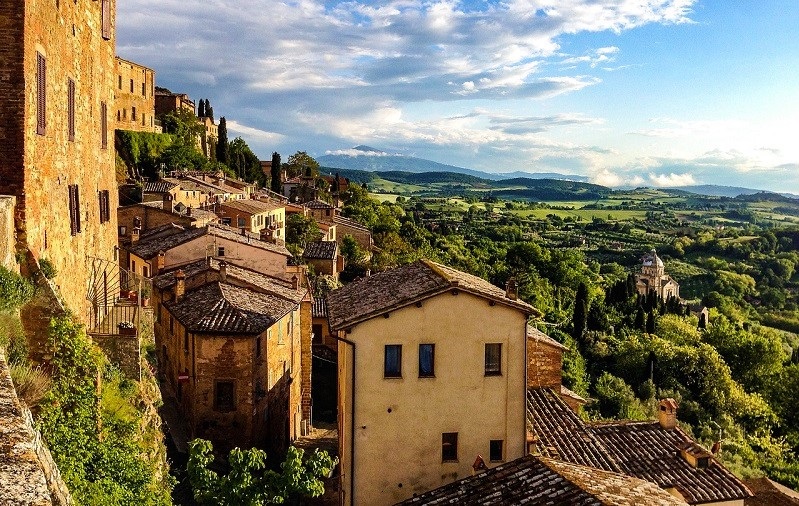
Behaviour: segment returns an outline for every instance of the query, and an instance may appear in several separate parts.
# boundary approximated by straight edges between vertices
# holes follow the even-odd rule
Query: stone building
[[[528,388],[550,388],[558,392],[563,400],[576,412],[588,401],[562,385],[562,375],[563,353],[569,349],[558,342],[532,326],[528,325],[527,330],[527,382]]]
[[[641,272],[636,275],[636,288],[639,294],[646,296],[651,291],[664,300],[675,297],[679,299],[679,284],[670,276],[665,273],[665,269],[663,261],[658,256],[653,248],[649,254],[644,256],[642,261]]]
[[[155,91],[155,110],[156,116],[161,116],[179,110],[186,110],[195,113],[195,103],[191,100],[187,94],[178,93],[174,93],[164,88],[157,88]]]
[[[113,112],[115,108],[115,0],[80,0],[53,2],[26,0],[0,2],[0,108],[3,118],[0,129],[0,193],[16,197],[15,222],[18,250],[26,254],[28,262],[22,269],[35,269],[36,260],[47,258],[59,272],[54,281],[56,285],[69,285],[61,291],[64,303],[86,322],[98,295],[114,291],[98,289],[115,260],[117,195],[113,130]],[[45,331],[46,329],[29,329],[29,333]],[[89,262],[89,258],[98,259],[98,263]]]
[[[117,57],[115,59],[116,69],[115,98],[116,120],[116,129],[149,132],[161,132],[160,123],[156,125],[155,112],[155,74],[154,70],[139,64]]]
[[[513,290],[503,290],[479,278],[430,261],[420,261],[367,277],[327,294],[330,328],[338,333],[339,436],[342,504],[392,504],[472,474],[472,463],[479,454],[493,467],[526,454],[525,395],[527,318],[536,310],[518,298]]]
[[[203,126],[203,130],[200,134],[198,147],[205,157],[210,160],[215,156],[215,152],[218,136],[218,127],[215,123],[213,118],[205,116],[203,117],[198,117],[199,123]]]
[[[285,241],[285,206],[270,201],[247,199],[231,200],[220,204],[218,212],[221,223],[240,229],[245,229],[250,232],[263,234],[276,240]]]
[[[337,279],[339,274],[344,268],[344,261],[343,257],[339,255],[338,243],[334,241],[315,241],[307,243],[303,251],[302,257],[309,266],[313,268],[315,274],[320,274],[329,275]]]
[[[310,323],[311,301],[308,289],[301,286],[297,278],[286,281],[217,260],[202,260],[160,275],[153,279],[156,345],[167,392],[175,397],[191,438],[201,437],[211,440],[216,448],[225,453],[234,447],[263,447],[272,455],[282,455],[291,441],[300,436],[308,418],[309,410],[303,411],[303,401],[306,396],[310,407]]]

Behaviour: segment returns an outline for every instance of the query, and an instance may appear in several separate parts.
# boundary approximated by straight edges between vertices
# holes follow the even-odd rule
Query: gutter
[[[355,474],[354,475],[355,449],[355,426],[354,422],[355,410],[355,392],[356,364],[355,359],[356,343],[350,340],[338,336],[338,331],[331,336],[336,340],[352,346],[352,373],[351,382],[352,400],[350,408],[351,412],[350,415],[351,419],[350,424],[350,485],[349,502],[350,506],[354,506]]]

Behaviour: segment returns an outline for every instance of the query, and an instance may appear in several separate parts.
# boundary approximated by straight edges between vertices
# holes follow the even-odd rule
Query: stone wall
[[[0,484],[2,484],[2,504],[29,505],[49,505],[68,506],[72,504],[71,496],[50,453],[34,425],[31,413],[17,398],[4,355],[0,352],[0,446],[3,450],[0,460]]]
[[[140,340],[138,333],[135,335],[121,335],[117,334],[107,335],[92,335],[92,340],[104,353],[111,363],[117,366],[126,377],[138,381],[141,379],[141,367]]]
[[[14,211],[16,200],[14,196],[0,196],[0,265],[8,269],[18,271],[18,266],[15,260],[15,240],[14,217]]]
[[[116,80],[115,84],[116,96],[115,112],[116,128],[124,130],[155,132],[155,74],[153,70],[136,63],[116,57]]]
[[[116,186],[112,113],[114,109],[115,1],[76,0],[59,2],[5,1],[0,4],[0,108],[3,112],[3,121],[0,127],[0,193],[17,197],[15,223],[19,251],[29,250],[35,259],[48,258],[59,272],[54,282],[70,289],[62,291],[66,304],[81,320],[85,320],[90,306],[87,296],[94,281],[86,261],[88,255],[112,260],[116,243],[116,215],[112,212],[108,221],[100,223],[100,191],[108,191],[108,207],[112,210],[118,206]],[[44,131],[37,130],[37,53],[46,60]],[[80,232],[72,234],[69,185],[78,185],[79,204],[76,215],[80,218]],[[75,86],[74,115],[74,140],[70,140],[68,94],[70,80]],[[103,5],[109,5],[110,37],[103,37]],[[104,144],[101,134],[103,123],[108,127]]]

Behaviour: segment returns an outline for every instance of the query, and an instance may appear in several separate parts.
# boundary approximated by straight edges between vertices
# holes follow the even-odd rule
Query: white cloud
[[[329,150],[324,153],[327,155],[337,155],[354,157],[365,156],[374,157],[397,156],[404,156],[399,154],[393,154],[382,151],[368,151],[351,148],[349,149]]]
[[[591,183],[609,187],[616,187],[621,186],[626,183],[623,178],[617,174],[613,173],[608,169],[606,168],[592,175],[590,178]]]
[[[273,142],[280,142],[284,136],[278,133],[265,131],[260,129],[241,124],[234,120],[230,120],[226,119],[226,126],[228,131],[239,134],[248,138],[256,139],[260,141]]]
[[[695,185],[696,181],[692,175],[688,173],[678,174],[673,173],[665,174],[659,174],[649,173],[649,182],[655,186],[662,187],[675,187]]]

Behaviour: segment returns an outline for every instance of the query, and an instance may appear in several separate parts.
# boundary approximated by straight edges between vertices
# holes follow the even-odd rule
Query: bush
[[[14,384],[17,395],[30,408],[36,407],[44,397],[49,389],[51,384],[51,378],[44,371],[37,367],[33,367],[28,364],[13,364],[10,368],[11,377]]]
[[[33,297],[34,291],[33,285],[26,279],[0,265],[0,310],[15,309],[23,305]]]
[[[49,260],[43,258],[39,260],[40,269],[42,273],[48,280],[54,278],[57,274],[57,270]]]

